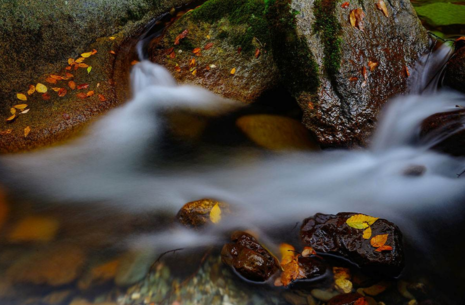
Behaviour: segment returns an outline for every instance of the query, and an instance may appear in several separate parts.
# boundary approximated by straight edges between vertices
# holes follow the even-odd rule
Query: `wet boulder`
[[[229,205],[225,203],[216,201],[211,199],[201,199],[201,200],[190,202],[185,204],[180,210],[176,216],[176,221],[182,225],[189,228],[199,229],[209,224],[218,222],[221,218],[221,214],[226,214],[230,213]]]
[[[155,39],[149,49],[150,60],[162,65],[168,69],[178,81],[183,83],[199,85],[221,95],[247,103],[253,102],[266,91],[275,87],[278,83],[279,75],[269,46],[270,34],[265,16],[265,2],[261,0],[210,0],[197,8],[185,14],[170,27],[163,36]]]
[[[459,41],[458,39],[455,44],[456,51],[448,62],[444,72],[444,77],[443,84],[451,88],[465,93],[465,89],[463,85],[465,82],[465,37],[461,37]]]
[[[347,7],[336,1],[328,0],[292,0],[290,7],[295,16],[297,36],[305,42],[304,46],[309,50],[314,67],[314,86],[294,86],[292,91],[304,112],[304,125],[315,133],[321,144],[325,146],[349,146],[365,145],[368,137],[373,131],[379,111],[388,99],[407,90],[407,83],[409,72],[420,55],[428,51],[429,39],[409,0],[384,1],[387,10],[385,15],[378,7],[379,1],[364,0],[351,2]],[[285,63],[278,66],[281,70],[298,65]],[[288,45],[283,44],[283,53]],[[353,13],[353,26],[350,21]],[[302,76],[294,74],[294,78]],[[294,73],[289,69],[288,74]]]
[[[233,268],[238,273],[246,279],[255,282],[263,282],[267,280],[279,270],[279,263],[275,257],[257,241],[255,237],[248,233],[240,231],[236,231],[231,236],[232,243],[224,245],[221,253],[222,261]]]
[[[402,233],[396,225],[384,219],[378,219],[371,224],[371,235],[365,236],[364,230],[354,228],[347,224],[347,220],[352,216],[361,214],[349,213],[340,213],[336,215],[322,214],[319,213],[312,217],[305,219],[301,227],[300,234],[303,244],[310,246],[317,252],[326,253],[340,256],[354,263],[367,272],[379,275],[391,277],[398,276],[403,269],[404,265],[404,257],[402,239]],[[387,239],[384,244],[389,246],[386,251],[382,251],[373,245],[373,238],[387,234]]]

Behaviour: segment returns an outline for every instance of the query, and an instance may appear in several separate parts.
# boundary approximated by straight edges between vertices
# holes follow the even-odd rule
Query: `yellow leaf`
[[[236,71],[236,68],[233,68],[230,73],[232,74],[230,75],[235,75]]]
[[[54,87],[53,87],[52,90],[56,92],[57,92],[62,88]]]
[[[356,23],[355,10],[351,10],[349,18],[350,18],[350,22],[353,28],[354,27],[356,26]]]
[[[195,69],[192,73],[192,75],[196,76],[197,72],[197,69]]]
[[[373,237],[370,242],[373,247],[378,248],[384,246],[387,241],[388,235],[389,234],[381,234],[383,235],[378,235]]]
[[[68,60],[68,64],[71,65],[76,61],[72,58],[69,58]]]
[[[16,109],[15,108],[11,108],[10,111],[11,114],[15,115],[16,113]]]
[[[31,130],[31,129],[28,125],[24,130],[24,137],[27,137],[29,134]]]
[[[27,101],[27,99],[26,95],[25,95],[21,93],[17,93],[17,97],[18,99],[23,101]]]
[[[372,234],[372,231],[371,227],[369,227],[363,231],[363,238],[366,239],[370,239]]]
[[[48,90],[46,86],[40,83],[39,82],[36,86],[36,91],[40,93],[46,93]]]
[[[6,121],[13,121],[16,117],[15,113],[14,115],[13,115],[6,119]]]
[[[383,12],[386,17],[389,17],[389,15],[385,2],[382,0],[378,0],[378,2],[376,4],[377,8]]]
[[[81,63],[86,59],[83,57],[78,58],[75,62],[76,63]]]
[[[27,91],[28,95],[32,95],[35,91],[35,86],[34,85],[30,85],[29,88],[28,93]]]
[[[281,255],[281,264],[284,265],[288,264],[289,263],[294,259],[295,255],[295,249],[292,245],[284,243],[282,243],[279,248]]]
[[[304,257],[308,257],[312,255],[316,255],[316,251],[311,247],[304,247],[304,248],[301,254],[303,258]]]
[[[350,273],[350,269],[342,267],[333,267],[333,272],[335,281],[337,279],[343,279],[350,280],[351,276]]]
[[[353,288],[353,286],[352,282],[347,279],[341,278],[339,278],[335,280],[336,289],[344,293],[351,293]]]
[[[81,56],[85,58],[87,58],[91,56],[92,54],[92,52],[88,52],[86,53],[82,53]]]
[[[358,215],[354,215],[347,219],[346,223],[351,227],[357,229],[365,229],[369,226],[372,225],[375,221],[379,219],[380,218],[377,218],[361,214],[356,214]]]
[[[26,108],[27,108],[28,105],[26,104],[17,104],[19,105],[15,105],[14,108],[15,108],[22,111]]]
[[[108,38],[111,40],[115,40],[117,38],[113,37]]]
[[[214,223],[218,223],[221,219],[221,210],[218,204],[218,203],[211,209],[210,214],[210,220]]]

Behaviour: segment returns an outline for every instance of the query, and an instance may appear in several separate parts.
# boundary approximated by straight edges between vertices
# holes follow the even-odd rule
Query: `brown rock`
[[[228,204],[209,199],[201,199],[201,200],[190,202],[184,205],[181,209],[176,216],[176,220],[181,224],[187,227],[194,228],[200,228],[208,224],[211,224],[210,213],[213,207],[218,204],[221,210],[222,215],[230,213],[229,206]]]
[[[444,72],[444,77],[443,84],[450,87],[454,89],[465,93],[465,89],[463,84],[465,83],[465,46],[460,46],[456,44],[456,48],[459,47],[448,62]]]
[[[347,219],[356,213],[340,213],[336,215],[317,214],[313,217],[305,219],[301,227],[300,236],[303,243],[310,246],[317,252],[327,253],[341,256],[356,264],[364,270],[368,272],[386,276],[398,276],[404,267],[404,258],[403,251],[402,234],[396,225],[384,219],[378,219],[371,227],[373,236],[384,234],[388,234],[388,239],[386,243],[394,249],[387,251],[377,252],[374,247],[370,244],[370,239],[363,239],[363,230],[356,229],[351,227],[346,224]]]
[[[224,245],[221,253],[222,261],[231,267],[247,280],[258,282],[263,282],[267,280],[279,270],[279,262],[264,248],[263,248],[253,236],[247,233],[239,231],[235,231],[231,236],[233,243]]]
[[[22,219],[14,226],[12,230],[8,236],[8,241],[13,243],[26,242],[48,242],[54,239],[58,231],[59,227],[59,222],[55,218],[43,216],[29,216]]]

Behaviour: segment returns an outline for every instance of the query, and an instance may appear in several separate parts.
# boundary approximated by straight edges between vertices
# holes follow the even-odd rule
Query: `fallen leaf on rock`
[[[167,55],[171,54],[174,50],[174,47],[172,47],[168,49],[165,51],[166,56]]]
[[[282,285],[287,286],[294,280],[300,279],[305,277],[305,273],[299,265],[298,260],[299,255],[295,255],[295,248],[291,245],[283,243],[279,247],[281,255],[281,267],[283,272],[281,274],[281,281]]]
[[[280,243],[279,249],[281,256],[281,264],[283,265],[287,264],[291,262],[295,255],[295,249],[292,245],[284,243],[282,243],[281,245]]]
[[[68,63],[71,67],[72,63],[73,65],[75,61],[73,58],[69,58],[68,61]]]
[[[358,9],[351,10],[349,18],[350,18],[350,22],[353,27],[357,27],[359,30],[363,31],[364,29],[364,22],[363,20],[365,16],[365,14],[362,9],[363,8],[356,8]]]
[[[24,130],[24,137],[27,137],[29,134],[31,130],[31,129],[28,125]]]
[[[370,71],[374,71],[375,69],[379,64],[380,63],[370,61],[369,60],[368,65],[370,69]]]
[[[111,54],[116,55],[116,52],[112,50],[110,52]]]
[[[178,66],[175,66],[175,71],[180,72],[181,72],[181,70],[180,66],[176,65]]]
[[[362,69],[362,74],[365,80],[367,80],[367,70],[365,66],[363,66]]]
[[[336,289],[342,293],[348,293],[352,292],[353,286],[352,282],[347,279],[343,278],[339,278],[335,280],[335,283]]]
[[[382,234],[373,237],[370,242],[373,247],[378,248],[384,246],[387,241],[388,237],[388,234]]]
[[[83,84],[81,84],[77,86],[77,88],[78,90],[85,89],[89,87],[89,84],[85,83]]]
[[[346,223],[351,227],[357,229],[366,229],[379,219],[374,217],[362,214],[358,214],[352,216],[347,219]]]
[[[193,51],[194,54],[197,54],[201,52],[201,48],[195,48]]]
[[[185,38],[188,34],[189,32],[187,29],[185,30],[175,38],[174,46],[175,45],[179,45],[181,40]]]
[[[46,83],[47,82],[51,84],[56,84],[57,82],[57,80],[51,77],[47,77],[46,79]]]
[[[311,247],[304,247],[304,248],[301,255],[303,256],[301,257],[308,257],[312,255],[316,255],[316,251]]]
[[[92,52],[85,52],[87,53],[82,53],[81,56],[85,58],[87,58],[91,56],[92,54]]]
[[[46,93],[45,92],[42,96],[43,100],[49,100],[51,98],[50,94]]]
[[[76,87],[76,83],[73,81],[69,81],[68,85],[73,91]]]
[[[36,91],[40,93],[46,93],[48,90],[46,86],[40,83],[39,82],[36,86]]]
[[[194,67],[196,63],[196,61],[194,57],[190,62],[189,66],[192,67]]]
[[[347,8],[349,6],[349,2],[344,2],[341,6],[341,8]]]
[[[349,78],[349,81],[357,81],[358,79],[358,77],[353,77]]]
[[[346,279],[350,280],[351,276],[350,275],[350,269],[342,267],[333,267],[333,272],[335,280],[336,279]]]
[[[50,75],[50,77],[58,81],[63,79],[63,77],[56,75]]]
[[[86,96],[87,94],[87,97],[89,97],[93,96],[95,92],[94,91],[91,91],[87,92]]]
[[[14,108],[10,108],[10,113],[14,115],[15,113],[16,115],[16,109]]]
[[[64,97],[67,93],[67,90],[65,88],[61,88],[58,92],[58,96],[60,97]]]
[[[255,58],[258,58],[259,57],[261,53],[260,49],[257,48],[255,54]]]
[[[214,43],[211,42],[209,43],[206,45],[205,44],[204,50],[208,50],[212,48],[214,44]]]
[[[131,65],[135,65],[140,62],[136,60],[133,60],[131,63]]]
[[[197,72],[197,69],[195,69],[192,73],[192,75],[196,76]]]
[[[17,97],[18,99],[23,101],[27,101],[27,99],[26,95],[25,95],[21,93],[17,93]]]
[[[78,58],[76,61],[75,59],[75,63],[79,63],[78,64],[83,62],[85,59],[84,57],[82,57]]]
[[[102,94],[98,94],[99,101],[103,102],[107,100],[106,99]]]
[[[93,49],[91,53],[93,54],[91,55],[94,55],[98,53],[99,52],[95,49]]]
[[[171,52],[169,55],[169,57],[173,59],[177,57],[176,56],[175,52]]]
[[[377,8],[383,12],[386,17],[389,17],[389,15],[385,2],[382,0],[378,0],[378,2],[376,4]]]
[[[19,110],[22,111],[27,108],[28,105],[26,104],[17,104],[19,105],[16,105],[13,107]]]
[[[2,131],[1,130],[0,135],[6,135],[11,134],[12,130],[13,129],[8,129],[4,131]]]
[[[79,63],[78,67],[81,68],[87,68],[90,66],[84,63]]]
[[[16,115],[13,115],[9,117],[5,120],[8,122],[9,122],[13,121],[16,117]]]
[[[115,40],[117,38],[115,37],[109,37],[110,40]]]
[[[235,75],[236,71],[236,68],[233,68],[230,72],[231,75]]]
[[[369,304],[367,300],[363,297],[362,297],[358,299],[354,302],[354,304],[352,305],[367,305]]]
[[[77,94],[78,99],[79,98],[82,99],[86,99],[88,97],[86,93],[81,93],[83,92]]]
[[[71,70],[72,68],[73,67],[69,66],[64,69],[68,70]]]
[[[407,66],[405,66],[405,68],[406,76],[409,77],[410,75],[410,74],[409,70]]]
[[[88,74],[90,74],[91,70],[92,70],[92,66],[89,66],[87,69]]]
[[[214,205],[210,212],[209,216],[210,220],[214,223],[219,223],[221,219],[221,210],[218,204],[218,203]]]
[[[62,88],[54,87],[53,87],[52,90],[56,92],[57,92]]]
[[[36,89],[34,85],[30,85],[29,88],[28,92],[27,93],[28,95],[32,95],[35,91]]]
[[[387,245],[383,245],[383,246],[377,248],[375,251],[379,252],[386,251],[390,251],[394,249],[392,247]]]
[[[366,239],[370,239],[372,235],[372,231],[371,227],[369,227],[363,231],[363,238]]]
[[[23,111],[22,110],[21,114],[25,114],[29,112],[30,110],[31,109],[27,109]]]

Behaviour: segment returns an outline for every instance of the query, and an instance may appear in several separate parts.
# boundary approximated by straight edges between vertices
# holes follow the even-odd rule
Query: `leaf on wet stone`
[[[362,31],[364,31],[364,22],[363,20],[365,16],[365,14],[362,9],[363,8],[356,8],[358,9],[351,10],[350,13],[349,17],[352,27],[355,27]]]
[[[365,80],[367,80],[368,76],[366,67],[364,65],[362,68],[362,74]]]
[[[335,280],[335,283],[336,289],[342,293],[348,293],[352,292],[353,286],[352,282],[350,280],[343,278],[339,278]]]
[[[381,283],[373,285],[369,287],[365,288],[363,288],[363,292],[371,296],[376,296],[381,293],[385,291],[387,288],[387,287],[386,283],[382,282]]]
[[[77,64],[81,63],[86,59],[83,57],[78,58],[76,61],[75,59],[75,65],[77,62]]]
[[[64,97],[67,93],[67,90],[65,88],[61,88],[58,92],[58,96],[60,97]]]
[[[174,53],[174,47],[172,47],[170,48],[166,50],[165,49],[165,54],[168,55],[170,55],[173,51]]]
[[[16,115],[13,115],[9,117],[5,120],[8,122],[9,122],[13,121],[16,117]]]
[[[78,67],[81,68],[87,68],[90,66],[84,63],[79,63]]]
[[[370,71],[374,71],[375,69],[379,64],[379,63],[371,61],[370,62],[369,60],[368,65],[370,69]]]
[[[255,54],[255,58],[259,58],[259,57],[261,53],[260,49],[258,48],[257,47]]]
[[[409,77],[410,75],[410,74],[409,70],[407,66],[405,66],[405,69],[406,77]]]
[[[344,267],[340,267],[334,266],[333,269],[334,279],[346,279],[351,280],[350,269]]]
[[[169,55],[169,57],[173,59],[177,57],[176,56],[175,52],[171,52]]]
[[[17,97],[18,99],[23,101],[27,101],[27,99],[26,95],[21,93],[17,93]]]
[[[235,75],[236,71],[236,68],[233,68],[230,72],[231,75]]]
[[[77,88],[78,90],[85,89],[89,87],[89,84],[85,83],[83,84],[81,84],[77,86]]]
[[[201,48],[195,48],[193,51],[194,54],[197,54],[201,52]]]
[[[39,93],[46,93],[48,90],[46,86],[40,83],[39,82],[36,86],[36,91]]]
[[[371,227],[366,228],[363,232],[363,238],[366,239],[370,239],[372,235],[372,231]]]
[[[90,97],[93,96],[95,92],[93,91],[88,91],[86,95],[88,96],[86,97]]]
[[[392,247],[387,245],[383,245],[383,246],[377,248],[375,251],[379,252],[386,251],[390,251],[394,249]]]
[[[290,262],[291,262],[295,255],[295,249],[292,245],[284,243],[282,243],[281,245],[280,243],[279,249],[281,256],[281,264],[284,265],[289,263]]]
[[[14,115],[16,114],[16,109],[14,108],[10,108],[10,113]]]
[[[70,81],[68,84],[68,85],[73,91],[76,87],[76,83],[74,81]]]
[[[88,74],[90,74],[91,70],[92,70],[92,66],[89,66],[87,69]]]
[[[58,75],[50,75],[50,77],[58,81],[63,79],[64,78]]]
[[[22,111],[27,108],[28,105],[26,104],[17,104],[19,105],[16,105],[13,107],[19,110]]]
[[[378,0],[378,2],[376,4],[377,8],[383,12],[386,17],[389,17],[389,15],[385,2],[382,0]]]
[[[70,73],[68,73],[67,71],[66,76],[67,79],[74,78],[74,75]]]
[[[46,79],[46,83],[47,82],[51,84],[56,84],[57,82],[57,80],[51,77],[47,77]]]
[[[91,55],[94,55],[98,53],[99,52],[95,49],[93,49],[91,53],[93,54]]]
[[[86,99],[88,97],[86,93],[81,93],[83,92],[77,94],[78,99],[79,98],[82,99]]]
[[[362,298],[357,299],[354,303],[353,305],[367,305],[369,304],[367,300],[366,301],[365,297],[360,297]]]
[[[73,65],[75,61],[73,58],[69,58],[68,61],[68,63],[71,67],[72,63]]]
[[[175,38],[174,46],[175,45],[179,45],[181,40],[185,38],[188,34],[189,32],[187,29],[185,30]]]
[[[379,218],[377,218],[370,216],[362,214],[358,214],[352,216],[347,219],[346,224],[351,227],[357,229],[365,229],[374,224]]]
[[[35,86],[34,85],[30,85],[29,88],[28,92],[27,93],[29,96],[33,94],[36,90]]]
[[[350,5],[349,2],[344,2],[341,6],[341,8],[346,8]]]
[[[206,44],[204,48],[204,50],[208,50],[212,48],[214,44],[215,43],[209,42],[211,43]]]
[[[304,248],[301,255],[303,256],[301,257],[308,257],[312,255],[316,255],[316,251],[311,247],[304,247]]]
[[[281,244],[279,249],[281,254],[281,266],[282,270],[280,283],[276,283],[279,285],[280,284],[287,286],[292,282],[298,279],[305,278],[305,273],[298,263],[298,258],[300,255],[295,255],[295,249],[292,245],[286,244]]]
[[[193,69],[192,75],[195,76],[197,75],[197,69],[195,69],[194,71]]]
[[[209,216],[210,220],[214,223],[219,223],[221,220],[221,208],[220,208],[218,203],[216,203],[211,210]]]
[[[57,87],[53,87],[52,90],[56,92],[57,92],[62,88]]]
[[[24,130],[24,137],[27,137],[29,134],[31,130],[31,129],[28,125]]]
[[[105,99],[104,95],[100,94],[98,94],[99,101],[103,102],[106,101],[106,97]]]
[[[370,243],[373,247],[378,248],[384,246],[387,241],[388,237],[388,234],[380,234],[382,235],[377,235],[372,238],[370,242]]]
[[[42,96],[43,100],[50,100],[51,97],[49,93],[44,93]]]

